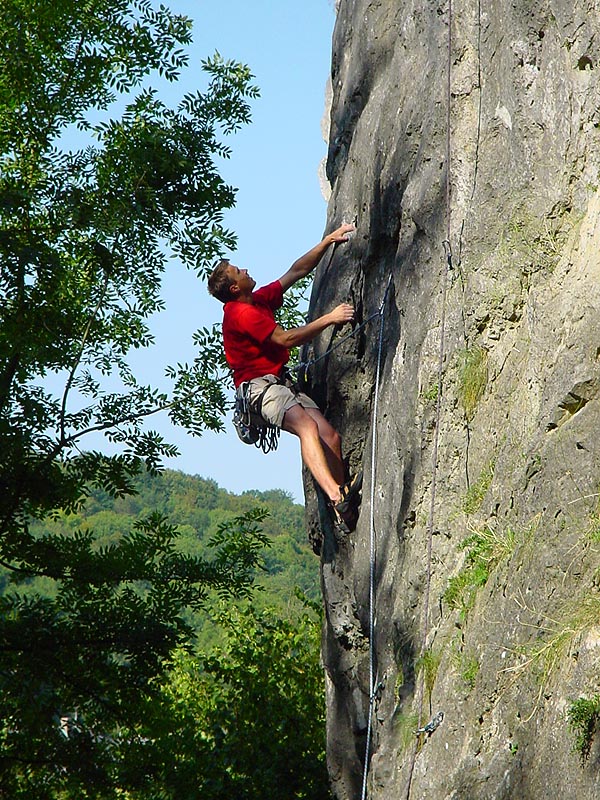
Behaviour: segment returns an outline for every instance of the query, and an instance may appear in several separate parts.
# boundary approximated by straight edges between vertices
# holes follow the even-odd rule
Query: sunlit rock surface
[[[390,273],[394,276],[384,318],[383,356],[376,430],[376,471],[371,470],[374,383],[379,329],[377,318],[309,370],[310,389],[342,433],[351,468],[366,470],[359,528],[345,540],[335,539],[309,481],[307,487],[309,536],[321,556],[326,622],[322,644],[328,695],[328,761],[338,800],[361,797],[369,704],[369,598],[371,494],[376,538],[373,732],[369,748],[368,797],[380,799],[526,800],[600,797],[600,724],[585,762],[572,749],[576,739],[567,718],[573,702],[600,693],[600,412],[600,6],[597,1],[453,0],[451,19],[448,4],[396,1],[340,0],[333,44],[331,119],[327,176],[332,189],[328,227],[356,219],[357,229],[352,241],[325,257],[316,276],[310,311],[316,316],[342,300],[355,303],[359,323],[378,310]],[[443,710],[443,723],[428,737],[415,737],[414,730]],[[450,130],[447,138],[449,22],[451,26]],[[328,330],[310,353],[320,356],[332,343]],[[448,229],[453,266],[446,278]],[[436,472],[432,460],[436,429],[439,436]],[[440,412],[435,411],[442,354]],[[428,578],[430,587],[427,618],[424,609]]]

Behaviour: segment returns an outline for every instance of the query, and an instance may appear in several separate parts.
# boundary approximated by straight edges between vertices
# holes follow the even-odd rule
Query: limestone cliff
[[[326,623],[322,645],[328,691],[328,760],[338,800],[360,798],[369,706],[369,661],[371,644],[376,674],[367,784],[369,798],[452,798],[463,800],[590,799],[600,797],[600,716],[589,715],[588,759],[571,752],[576,738],[567,721],[574,702],[600,694],[600,319],[600,4],[595,0],[454,0],[453,4],[399,0],[340,0],[334,35],[331,120],[327,174],[331,187],[329,226],[357,219],[355,238],[320,265],[310,305],[314,315],[345,299],[356,305],[359,322],[378,310],[390,272],[394,276],[385,314],[383,359],[377,415],[375,475],[371,469],[374,382],[378,335],[377,318],[310,370],[312,391],[343,434],[350,465],[365,470],[364,498],[358,530],[345,540],[335,539],[307,481],[309,530],[321,557]],[[374,637],[369,638],[369,601],[371,493],[376,547]],[[415,729],[443,710],[444,721],[431,735],[415,736]],[[331,337],[322,336],[313,354],[324,353]],[[450,238],[452,269],[448,271],[444,240]]]

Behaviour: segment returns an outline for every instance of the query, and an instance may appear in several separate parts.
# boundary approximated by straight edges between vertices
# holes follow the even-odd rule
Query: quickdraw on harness
[[[251,403],[249,396],[249,389],[250,381],[245,381],[236,390],[233,417],[233,424],[240,439],[245,444],[254,445],[265,453],[277,448],[280,431],[277,427],[269,423],[261,417],[262,404],[265,394],[272,384],[268,384],[256,399]]]
[[[280,384],[288,387],[296,394],[299,390],[290,369],[284,367],[279,376],[270,376],[273,380],[267,383],[256,397],[250,397],[250,381],[243,382],[236,390],[233,417],[233,423],[240,440],[246,444],[253,444],[265,453],[276,450],[279,441],[280,429],[263,418],[262,413],[262,405],[267,391],[274,385]]]

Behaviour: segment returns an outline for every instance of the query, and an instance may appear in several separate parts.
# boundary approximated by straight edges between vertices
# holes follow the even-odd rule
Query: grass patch
[[[399,713],[394,718],[394,727],[399,737],[400,747],[401,751],[406,751],[415,740],[415,734],[419,724],[418,714],[414,713]]]
[[[444,598],[450,608],[454,609],[459,611],[462,618],[464,619],[475,604],[477,590],[486,583],[489,573],[485,566],[477,564],[462,570],[455,576],[450,579],[448,586],[444,594]]]
[[[538,218],[523,210],[513,216],[505,227],[498,252],[502,259],[515,262],[526,271],[534,272],[540,270],[552,273],[559,262],[570,234],[581,222],[584,215],[566,207],[558,210],[553,217]]]
[[[438,392],[439,388],[439,383],[436,382],[428,387],[427,390],[422,392],[422,397],[425,402],[433,402],[437,401]]]
[[[510,556],[516,545],[516,534],[511,528],[507,528],[503,533],[498,533],[488,526],[475,530],[461,543],[460,548],[467,551],[464,566],[457,575],[451,578],[444,594],[444,598],[450,608],[458,610],[464,619],[474,605],[477,592],[481,587],[485,585],[491,573],[501,560]]]
[[[480,668],[480,663],[476,657],[463,654],[462,660],[462,665],[460,671],[460,677],[469,689],[474,689],[476,679]]]
[[[474,688],[475,682],[480,669],[480,663],[477,657],[463,650],[460,640],[456,639],[452,642],[452,646],[450,659],[453,666],[457,671],[462,681],[469,690]]]
[[[583,766],[589,758],[594,736],[600,722],[600,694],[590,698],[580,698],[571,704],[567,713],[569,726],[575,737],[573,752],[578,753]]]
[[[600,596],[593,594],[574,599],[565,607],[557,620],[549,620],[545,626],[537,626],[539,635],[535,642],[519,648],[515,651],[521,658],[521,662],[503,670],[518,676],[527,671],[533,672],[536,676],[539,684],[538,699],[531,714],[531,718],[539,706],[544,692],[552,674],[577,641],[588,631],[598,626],[600,618]]]
[[[432,693],[442,656],[440,651],[435,651],[431,649],[427,649],[423,653],[417,660],[415,664],[415,671],[418,675],[423,670],[424,685],[429,704],[431,700]]]
[[[463,408],[466,417],[469,422],[473,417],[477,406],[485,391],[488,378],[488,358],[487,351],[479,346],[473,346],[461,352],[459,362],[458,385],[458,399]]]
[[[467,491],[462,504],[462,509],[468,516],[478,511],[489,488],[493,479],[495,466],[495,459],[491,459],[483,468],[476,482],[472,484]]]
[[[590,514],[588,526],[586,530],[586,539],[593,543],[600,543],[600,501],[596,502],[594,511]]]
[[[513,220],[509,227],[508,238],[509,247],[524,261],[529,262],[534,269],[543,269],[548,272],[552,273],[559,259],[566,237],[565,233],[561,230],[548,219],[540,221],[518,219],[520,220]]]

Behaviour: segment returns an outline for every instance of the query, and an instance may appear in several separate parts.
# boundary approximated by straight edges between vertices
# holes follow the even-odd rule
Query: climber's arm
[[[348,241],[348,234],[356,228],[351,224],[343,224],[336,230],[324,237],[322,241],[294,262],[290,268],[279,280],[284,292],[296,282],[307,275],[315,268],[330,245]]]
[[[348,323],[353,319],[354,311],[353,306],[343,303],[338,306],[328,313],[310,322],[303,326],[286,330],[277,325],[273,331],[270,338],[275,344],[281,345],[287,348],[297,347],[311,340],[320,332],[331,325]]]

